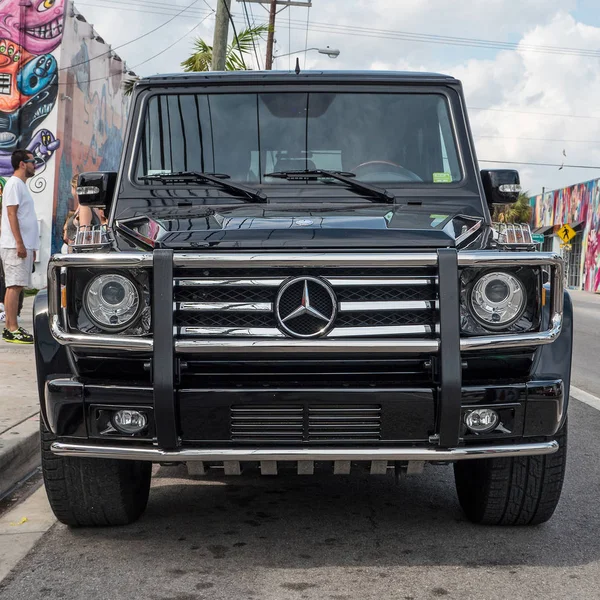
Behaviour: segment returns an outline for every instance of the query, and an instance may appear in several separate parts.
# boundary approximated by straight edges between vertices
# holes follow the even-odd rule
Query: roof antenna
[[[299,57],[297,57],[296,62],[295,72],[298,76],[301,72],[301,70],[299,61]]]

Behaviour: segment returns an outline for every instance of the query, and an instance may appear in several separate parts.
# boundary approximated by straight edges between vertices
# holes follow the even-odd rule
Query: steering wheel
[[[357,179],[361,174],[366,175],[380,173],[397,173],[403,177],[403,179],[410,181],[423,181],[420,177],[413,172],[398,164],[389,161],[377,160],[362,163],[350,170],[357,175]],[[362,173],[357,172],[362,169]]]

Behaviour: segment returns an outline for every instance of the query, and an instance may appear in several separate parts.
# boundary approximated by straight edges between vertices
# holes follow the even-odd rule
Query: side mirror
[[[117,172],[87,172],[79,175],[78,182],[77,193],[80,204],[92,208],[103,208],[107,213],[111,206],[116,186]]]
[[[481,176],[486,198],[489,205],[496,204],[511,204],[517,201],[521,190],[519,175],[517,171],[513,170],[481,170]]]

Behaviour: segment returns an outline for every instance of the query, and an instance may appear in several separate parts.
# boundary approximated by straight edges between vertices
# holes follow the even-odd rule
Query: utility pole
[[[306,8],[312,8],[312,0],[236,0],[239,2],[257,3],[262,5],[267,3],[270,5],[269,12],[269,29],[267,43],[265,65],[265,70],[272,70],[273,60],[273,52],[275,36],[275,27],[276,15],[283,10],[292,6],[296,6]],[[283,7],[278,10],[278,6]]]
[[[276,15],[277,13],[277,0],[271,0],[270,6],[269,17],[269,28],[267,42],[265,65],[265,70],[272,70],[273,58],[274,36]]]
[[[213,51],[211,69],[214,71],[225,71],[227,45],[231,0],[217,0],[217,8],[215,25],[213,43]]]

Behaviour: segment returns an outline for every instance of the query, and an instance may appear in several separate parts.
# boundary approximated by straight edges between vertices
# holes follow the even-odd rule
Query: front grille
[[[381,440],[381,405],[360,405],[351,405],[285,406],[271,405],[253,406],[247,405],[230,407],[230,436],[232,441],[261,442],[269,441],[298,442],[351,442],[358,441],[369,442]]]
[[[178,337],[198,339],[233,337],[247,338],[326,337],[331,339],[368,337],[373,338],[390,337],[419,339],[435,337],[438,320],[437,302],[438,296],[436,271],[428,267],[418,268],[334,268],[259,267],[242,269],[176,269],[174,293],[175,322]],[[310,298],[310,311],[302,310],[307,294]],[[308,293],[303,279],[293,283],[294,278],[309,278]]]

